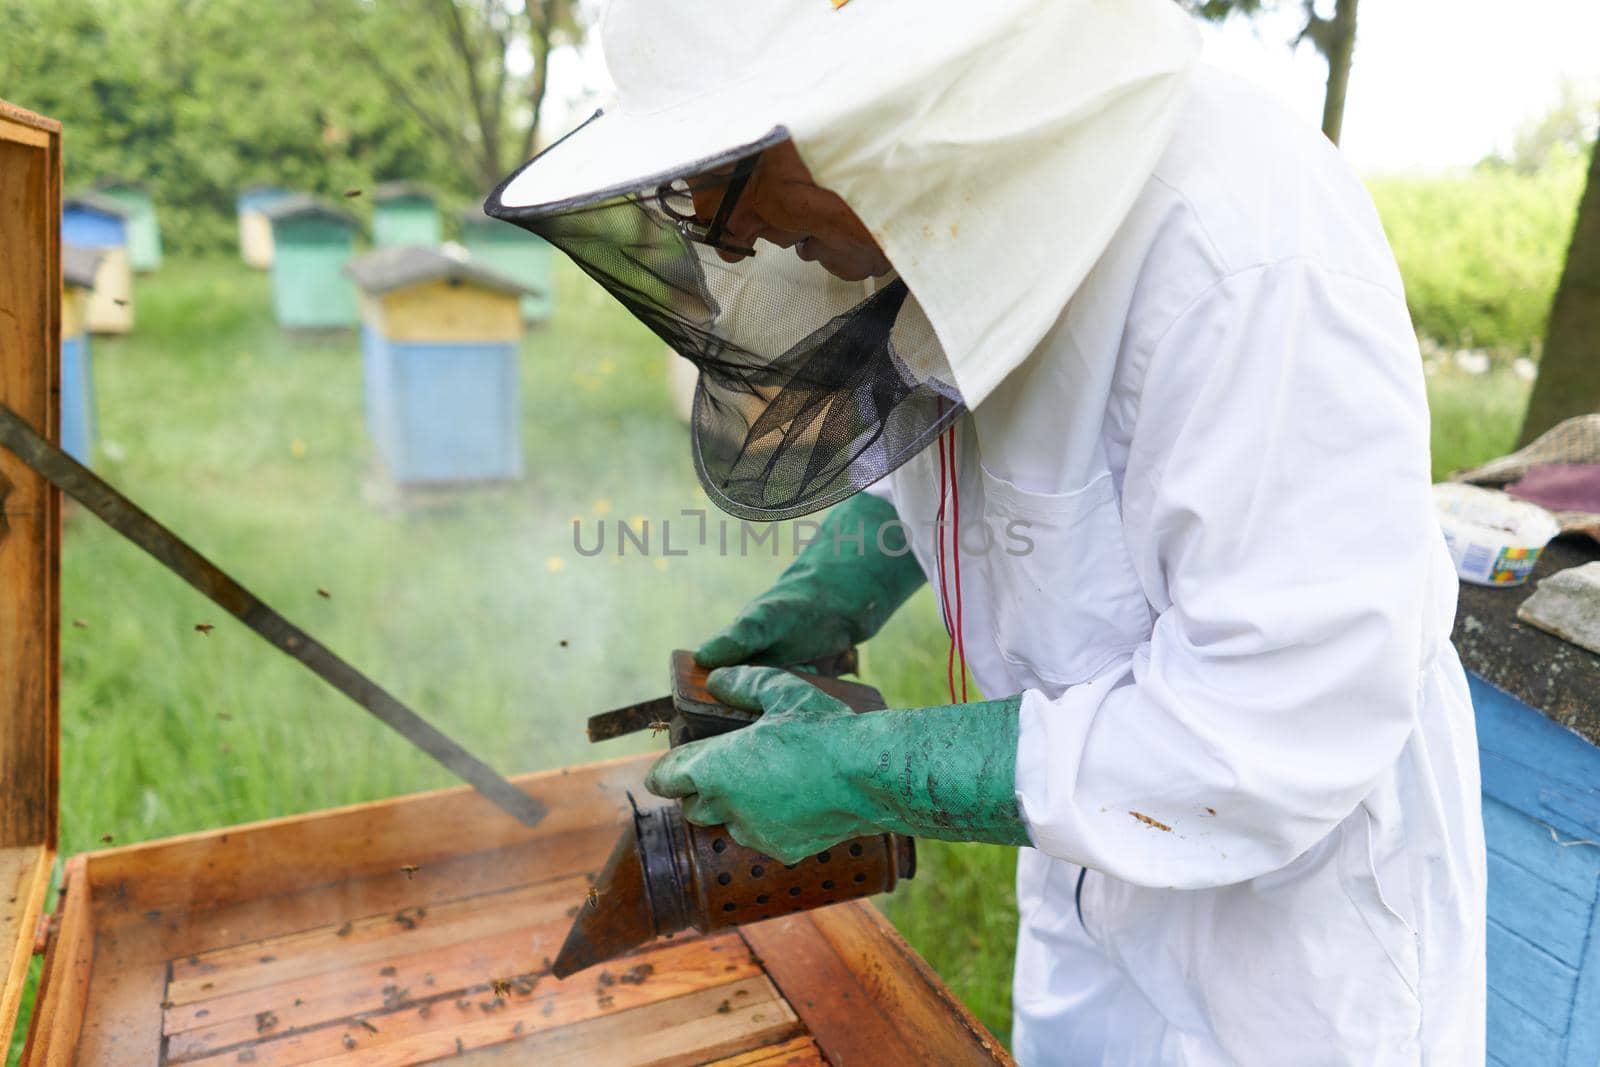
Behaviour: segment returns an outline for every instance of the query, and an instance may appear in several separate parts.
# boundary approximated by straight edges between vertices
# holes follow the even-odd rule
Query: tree
[[[475,189],[486,190],[533,153],[547,85],[549,56],[556,45],[576,42],[582,35],[578,0],[375,0],[347,0],[335,17],[356,51],[402,106],[450,151]],[[514,72],[525,63],[526,73]]]
[[[1553,302],[1540,367],[1519,438],[1519,448],[1567,417],[1600,411],[1600,142],[1591,151],[1586,188],[1580,202],[1565,265]]]
[[[1252,16],[1266,9],[1288,3],[1298,4],[1304,12],[1306,22],[1292,43],[1296,47],[1303,42],[1310,42],[1328,63],[1328,71],[1322,125],[1323,132],[1337,145],[1340,139],[1346,95],[1356,40],[1358,0],[1334,0],[1333,13],[1325,16],[1318,11],[1317,0],[1179,0],[1195,14],[1210,21],[1223,21],[1235,15]]]

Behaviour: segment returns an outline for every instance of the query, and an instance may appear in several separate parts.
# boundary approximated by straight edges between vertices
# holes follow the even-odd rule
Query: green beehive
[[[273,258],[271,271],[275,314],[280,326],[296,329],[353,327],[359,322],[355,289],[342,269],[352,254],[361,223],[349,212],[306,195],[296,194],[270,204],[262,210],[272,226]]]
[[[373,244],[378,248],[407,246],[436,247],[441,243],[442,237],[438,208],[430,191],[418,184],[405,181],[392,181],[379,184],[373,189],[372,198],[374,205]]]
[[[477,210],[468,210],[461,219],[461,242],[475,260],[525,285],[531,293],[521,299],[522,318],[529,323],[541,323],[548,320],[553,311],[553,249],[547,242],[523,229],[486,216]]]
[[[96,188],[100,193],[122,204],[129,209],[127,225],[128,253],[131,267],[135,272],[148,273],[159,267],[162,259],[162,247],[158,219],[153,199],[145,183],[121,179],[106,179],[96,184]]]

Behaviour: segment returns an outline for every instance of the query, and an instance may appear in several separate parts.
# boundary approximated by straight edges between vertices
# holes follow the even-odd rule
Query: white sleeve
[[[1158,614],[1152,637],[1119,667],[1052,700],[1036,690],[1024,694],[1016,780],[1018,802],[1038,849],[1139,885],[1194,888],[1236,883],[1281,868],[1332,830],[1397,759],[1417,712],[1429,570],[1440,534],[1429,497],[1428,419],[1419,359],[1402,295],[1297,259],[1242,271],[1214,285],[1181,315],[1150,354],[1124,485],[1123,510],[1136,569]]]

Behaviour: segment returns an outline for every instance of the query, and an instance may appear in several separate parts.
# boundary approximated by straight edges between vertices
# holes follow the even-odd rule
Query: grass
[[[1442,361],[1429,371],[1428,384],[1432,425],[1432,470],[1436,482],[1452,473],[1472,467],[1513,450],[1532,384],[1519,378],[1508,368],[1498,366],[1483,375],[1469,375]]]
[[[400,510],[369,499],[374,470],[362,423],[360,366],[354,339],[305,343],[286,339],[271,320],[266,279],[229,260],[174,260],[138,284],[136,333],[94,343],[102,473],[259,594],[507,774],[542,769],[653,747],[644,736],[592,749],[581,730],[586,715],[661,692],[668,649],[694,643],[769,582],[785,560],[695,552],[683,558],[581,557],[572,549],[572,519],[584,521],[586,544],[598,520],[662,520],[707,505],[693,477],[683,428],[669,411],[661,345],[570,271],[561,271],[557,318],[529,336],[522,354],[526,479],[434,510]],[[444,772],[84,513],[67,523],[62,574],[62,855],[98,848],[104,834],[124,843],[453,784]],[[963,1000],[1003,1039],[1009,1032],[1011,959],[1015,934],[1014,849],[923,842],[918,876],[881,904]],[[926,589],[866,649],[863,673],[895,707],[942,701],[945,638]],[[1504,450],[1526,391],[1444,373],[1435,376],[1436,467],[1463,466]]]

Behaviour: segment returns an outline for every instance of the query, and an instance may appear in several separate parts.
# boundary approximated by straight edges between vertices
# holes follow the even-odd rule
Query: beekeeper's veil
[[[743,518],[782,519],[818,510],[877,481],[926,446],[965,407],[975,406],[1036,346],[1120,224],[1166,142],[1197,43],[1188,19],[1171,0],[853,0],[836,8],[833,0],[611,0],[600,33],[620,106],[590,119],[502,183],[486,204],[487,214],[516,222],[564,251],[700,371],[692,424],[695,464],[706,491],[720,507]],[[763,150],[790,138],[819,185],[842,196],[869,229],[896,270],[886,277],[850,284],[787,250],[760,242],[754,255],[729,263],[718,252],[738,251],[722,226]]]

